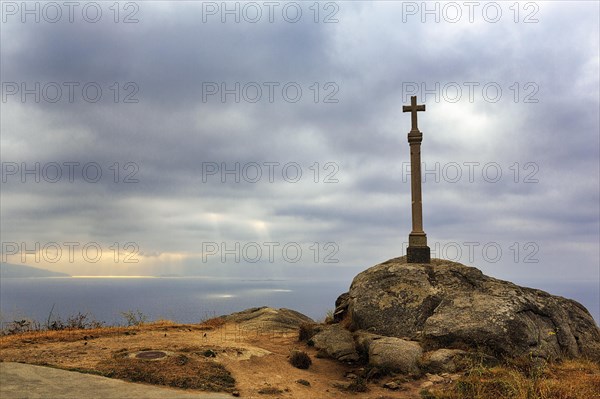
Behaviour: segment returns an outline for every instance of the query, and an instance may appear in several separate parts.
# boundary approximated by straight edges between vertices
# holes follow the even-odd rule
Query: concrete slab
[[[232,398],[231,394],[215,393],[204,393],[192,392],[143,384],[131,383],[115,379],[46,367],[18,363],[0,362],[0,399],[7,399],[147,399],[217,399]]]

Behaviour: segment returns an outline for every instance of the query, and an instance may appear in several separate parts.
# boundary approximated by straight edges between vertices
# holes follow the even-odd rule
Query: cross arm
[[[420,111],[426,111],[425,105],[424,104],[422,105],[417,105],[415,109],[415,111],[419,112]],[[413,108],[410,104],[409,106],[403,106],[403,112],[412,112]]]

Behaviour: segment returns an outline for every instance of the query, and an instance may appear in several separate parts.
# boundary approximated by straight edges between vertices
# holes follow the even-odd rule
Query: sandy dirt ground
[[[343,387],[353,381],[345,375],[356,371],[362,366],[345,364],[329,359],[318,358],[316,350],[298,341],[296,332],[272,332],[266,333],[244,330],[234,323],[210,327],[199,325],[178,325],[165,323],[139,327],[31,333],[0,338],[0,360],[50,366],[68,370],[95,371],[100,363],[114,359],[116,355],[134,356],[138,352],[147,350],[164,351],[170,356],[204,353],[209,350],[216,356],[210,358],[226,367],[235,379],[235,389],[240,397],[253,398],[357,398],[389,399],[396,398],[419,398],[419,392],[426,379],[401,383],[399,390],[392,390],[382,387],[385,382],[395,381],[393,376],[369,382],[367,392],[349,392]],[[294,349],[306,351],[311,356],[312,364],[308,370],[297,369],[289,363],[289,355]],[[304,385],[297,382],[304,379]]]

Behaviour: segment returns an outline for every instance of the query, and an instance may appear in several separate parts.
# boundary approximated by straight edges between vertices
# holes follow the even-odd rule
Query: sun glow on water
[[[72,276],[72,278],[88,279],[109,278],[121,279],[138,278],[157,278],[153,276],[133,276],[125,275],[127,276],[121,275],[113,275],[97,276],[91,275],[93,276],[87,276],[83,275],[81,276]]]

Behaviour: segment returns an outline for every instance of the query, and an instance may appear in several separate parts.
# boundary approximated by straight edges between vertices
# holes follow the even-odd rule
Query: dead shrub
[[[299,369],[307,369],[311,366],[312,362],[312,361],[307,353],[302,351],[294,351],[290,356],[289,360],[290,364]]]

